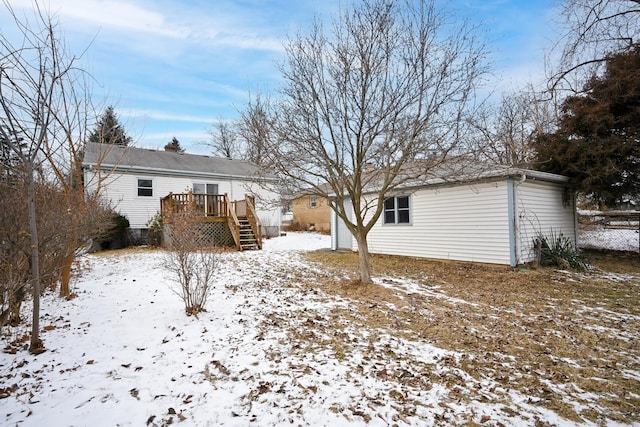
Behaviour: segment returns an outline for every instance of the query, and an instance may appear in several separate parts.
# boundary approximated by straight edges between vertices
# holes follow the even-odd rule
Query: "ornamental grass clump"
[[[587,263],[585,257],[578,251],[573,242],[569,237],[565,236],[561,233],[556,233],[552,230],[549,235],[544,235],[540,234],[534,241],[534,249],[536,253],[538,264],[544,266],[556,266],[564,269],[583,270],[587,270]]]

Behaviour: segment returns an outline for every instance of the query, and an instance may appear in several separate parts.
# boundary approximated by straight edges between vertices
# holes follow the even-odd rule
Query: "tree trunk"
[[[76,252],[78,231],[78,221],[76,216],[74,215],[71,220],[71,224],[72,224],[69,237],[65,248],[66,252],[63,262],[60,278],[60,291],[59,293],[60,297],[65,298],[70,295],[70,282],[71,272]]]
[[[67,248],[67,254],[64,259],[61,271],[60,282],[60,291],[59,293],[60,297],[65,298],[70,295],[70,279],[73,263],[75,259],[75,250]]]
[[[27,197],[28,201],[29,229],[31,245],[31,267],[33,299],[33,314],[31,340],[29,351],[33,354],[40,354],[43,350],[43,344],[39,337],[40,292],[39,248],[37,222],[36,221],[35,184],[33,164],[29,162],[26,169],[28,184],[28,193]]]
[[[370,283],[372,282],[370,270],[369,254],[367,241],[366,236],[361,233],[357,234],[356,239],[358,246],[359,263],[360,271],[360,279],[362,283]]]

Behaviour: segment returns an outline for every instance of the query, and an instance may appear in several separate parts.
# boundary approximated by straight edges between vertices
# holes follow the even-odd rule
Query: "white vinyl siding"
[[[567,201],[567,194],[563,185],[549,183],[528,179],[522,183],[515,182],[516,227],[518,263],[526,263],[535,259],[533,248],[534,239],[540,234],[548,236],[553,233],[557,236],[561,233],[572,241],[575,246],[576,241],[575,212],[572,195]]]
[[[388,227],[376,224],[369,233],[368,240],[370,252],[409,256],[505,264],[510,264],[507,183],[500,182],[422,189],[417,190],[411,194],[411,219],[412,227]]]
[[[125,173],[113,173],[101,184],[101,195],[115,210],[128,218],[131,228],[146,228],[146,224],[160,209],[160,199],[171,193],[186,193],[193,188],[194,179],[187,177],[148,175]],[[276,198],[275,193],[266,190],[248,181],[216,179],[219,194],[227,194],[231,201],[243,199],[245,194],[256,194],[257,213],[264,225],[280,224],[280,210],[271,206],[268,202]],[[153,180],[153,197],[139,197],[136,190],[139,178]],[[92,172],[86,171],[85,182],[89,183],[87,190],[92,191],[91,183],[97,182]]]
[[[533,241],[538,234],[561,233],[576,243],[576,219],[573,193],[565,188],[566,184],[537,180],[533,177],[522,176],[514,178],[497,178],[493,181],[479,183],[419,188],[410,193],[410,213],[411,227],[397,227],[384,225],[384,210],[381,219],[375,223],[367,237],[370,252],[373,253],[501,264],[514,266],[534,260]],[[340,222],[336,219],[336,227],[332,227],[332,248],[338,247],[333,231],[339,229]],[[352,250],[358,249],[355,239],[351,243]],[[374,196],[370,195],[367,200],[372,203]]]

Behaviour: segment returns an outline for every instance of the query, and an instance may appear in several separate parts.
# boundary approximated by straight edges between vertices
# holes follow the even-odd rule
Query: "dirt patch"
[[[530,399],[528,403],[543,406],[570,420],[600,423],[610,420],[628,423],[640,421],[640,272],[640,261],[634,259],[600,254],[591,262],[596,268],[585,274],[550,269],[516,268],[387,256],[372,256],[372,269],[376,284],[363,285],[357,281],[357,254],[314,252],[305,256],[327,274],[305,284],[351,301],[349,308],[334,311],[335,318],[350,324],[385,329],[405,338],[426,341],[440,348],[462,353],[463,357],[447,361],[479,381],[485,378],[501,384],[504,390],[515,389]],[[344,354],[348,343],[339,343]],[[446,378],[455,384],[456,378]]]

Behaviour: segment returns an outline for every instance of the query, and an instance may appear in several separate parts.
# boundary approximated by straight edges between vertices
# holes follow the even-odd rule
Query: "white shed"
[[[503,167],[499,167],[468,178],[460,177],[453,182],[445,182],[440,179],[426,180],[419,184],[407,186],[397,190],[385,200],[385,208],[381,216],[368,235],[369,252],[373,253],[500,264],[515,266],[535,259],[534,240],[538,235],[549,236],[562,234],[575,244],[577,237],[575,199],[567,177],[535,171]],[[332,250],[343,248],[357,250],[357,244],[336,214],[332,210]],[[374,199],[374,193],[364,197]]]
[[[260,174],[259,168],[249,162],[201,155],[183,154],[172,151],[164,151],[103,144],[87,143],[83,163],[83,174],[86,191],[96,191],[99,185],[101,197],[108,201],[115,210],[128,218],[132,232],[143,235],[149,221],[160,211],[161,200],[170,194],[183,193],[194,193],[210,195],[226,195],[230,201],[243,199],[247,193],[255,198],[257,214],[262,224],[263,233],[278,235],[281,221],[280,210],[273,200],[279,200],[278,195],[261,185],[265,180],[269,181],[273,179]]]

